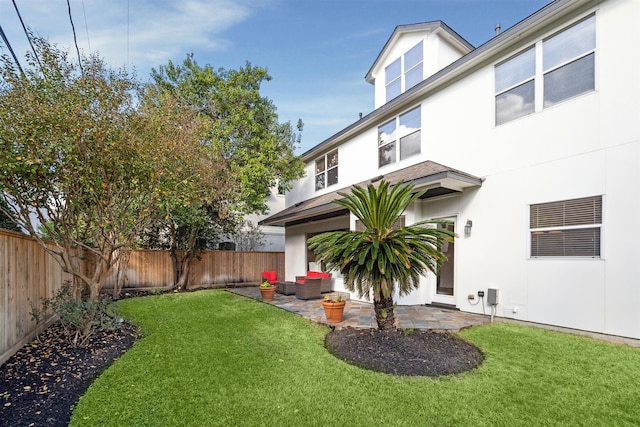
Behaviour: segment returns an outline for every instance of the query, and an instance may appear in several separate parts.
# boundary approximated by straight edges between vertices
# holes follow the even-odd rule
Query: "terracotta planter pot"
[[[272,301],[276,290],[276,286],[271,286],[269,287],[260,287],[261,296],[263,301]]]
[[[346,303],[345,301],[339,302],[333,302],[321,301],[324,309],[327,322],[332,323],[338,323],[342,322],[343,318],[343,314]]]

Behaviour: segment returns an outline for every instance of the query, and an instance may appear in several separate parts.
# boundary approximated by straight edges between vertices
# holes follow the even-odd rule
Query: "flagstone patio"
[[[415,306],[397,306],[394,310],[398,327],[404,329],[420,329],[440,331],[457,331],[472,326],[490,323],[490,317],[481,315],[463,312],[457,310],[441,308],[423,305]],[[267,303],[297,314],[318,323],[327,324],[320,299],[310,300],[302,300],[293,295],[289,296],[276,293],[273,301]],[[343,321],[337,324],[330,324],[338,328],[347,327],[362,329],[378,328],[372,304],[355,301],[347,300]],[[240,288],[227,289],[231,292],[247,297],[261,300],[260,292],[258,287],[244,287]]]

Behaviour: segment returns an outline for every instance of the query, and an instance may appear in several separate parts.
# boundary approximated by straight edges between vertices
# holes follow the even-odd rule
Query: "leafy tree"
[[[6,54],[0,61],[0,191],[4,193],[8,208],[0,207],[5,214],[12,215],[23,228],[74,277],[74,298],[96,303],[101,288],[123,248],[128,247],[132,239],[153,220],[151,212],[170,177],[162,169],[165,143],[186,130],[175,127],[169,133],[161,115],[140,114],[137,109],[139,83],[124,70],[110,70],[97,55],[82,58],[83,68],[68,59],[68,53],[41,39],[35,39],[34,44],[39,60],[33,55],[27,55],[29,66],[24,73],[18,71]],[[54,245],[46,245],[38,231],[39,225],[43,234],[54,241]]]
[[[273,102],[260,94],[261,83],[271,79],[265,69],[248,64],[238,70],[213,69],[210,65],[200,67],[191,55],[187,55],[181,66],[171,62],[151,72],[155,85],[147,91],[147,103],[154,105],[157,99],[171,94],[181,105],[190,107],[204,123],[205,130],[199,147],[192,147],[191,159],[199,159],[197,174],[185,164],[181,170],[198,180],[202,178],[206,184],[193,181],[191,186],[179,188],[181,195],[163,201],[159,207],[165,216],[158,229],[165,238],[160,244],[169,248],[174,263],[177,290],[186,288],[190,263],[207,244],[221,234],[232,234],[242,222],[246,213],[265,213],[267,209],[266,200],[271,188],[280,182],[287,189],[291,188],[291,181],[303,176],[303,163],[294,154],[295,145],[299,142],[299,134],[294,131],[290,123],[279,123]],[[179,158],[181,164],[194,162]],[[298,131],[302,131],[302,123],[298,122]]]
[[[5,199],[0,197],[0,228],[12,231],[18,232],[22,232],[14,217],[10,210],[8,205]]]
[[[267,241],[261,227],[251,221],[244,221],[244,222],[235,234],[237,242],[238,242],[239,250],[246,251],[255,251],[259,247],[265,245]]]
[[[338,193],[345,198],[335,202],[348,209],[362,223],[364,231],[337,231],[320,234],[309,239],[309,246],[329,268],[339,270],[344,275],[346,288],[368,298],[373,296],[375,314],[379,329],[390,329],[395,327],[393,296],[397,285],[400,297],[419,287],[420,277],[430,271],[436,274],[446,258],[440,249],[445,241],[453,241],[454,235],[450,230],[433,227],[443,221],[422,221],[409,226],[394,228],[394,223],[407,207],[422,195],[424,191],[415,192],[413,186],[408,184],[397,184],[390,189],[389,183],[383,180],[377,188],[371,184],[365,189],[359,186],[354,186],[351,193]]]

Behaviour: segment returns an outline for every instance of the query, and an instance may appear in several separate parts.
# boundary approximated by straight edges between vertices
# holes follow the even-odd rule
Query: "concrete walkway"
[[[398,327],[404,329],[420,329],[442,331],[457,331],[472,326],[490,323],[490,317],[448,309],[419,305],[421,306],[398,306],[394,310]],[[321,303],[321,299],[309,300],[299,300],[295,295],[287,296],[276,293],[273,301],[268,303],[283,309],[300,315],[317,323],[327,324]],[[378,328],[372,304],[355,301],[347,301],[342,322],[330,325],[338,328],[349,327],[363,329]],[[258,287],[231,288],[227,291],[247,297],[261,300],[260,292]]]

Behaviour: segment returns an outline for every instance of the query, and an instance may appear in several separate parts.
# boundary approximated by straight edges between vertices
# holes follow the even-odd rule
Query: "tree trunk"
[[[131,253],[130,249],[121,249],[122,252],[117,262],[117,270],[116,283],[114,284],[113,293],[114,298],[118,298],[126,284],[128,279],[126,273]]]
[[[379,300],[374,300],[374,309],[379,330],[386,330],[395,329],[395,319],[393,297],[383,298]]]
[[[190,272],[191,262],[192,257],[187,258],[187,256],[183,257],[182,264],[179,276],[178,275],[178,280],[176,285],[177,289],[186,290],[188,283],[188,277]]]
[[[172,244],[169,252],[171,257],[174,269],[174,289],[179,290],[186,290],[188,285],[188,278],[192,261],[196,256],[197,252],[196,247],[197,237],[199,233],[199,228],[195,227],[187,228],[188,238],[186,246],[188,247],[179,253],[178,244],[178,235],[179,231],[177,227],[172,227]]]
[[[174,290],[186,290],[188,283],[188,277],[192,260],[194,256],[192,251],[188,250],[181,253],[175,248],[171,248],[170,253],[174,270]]]

